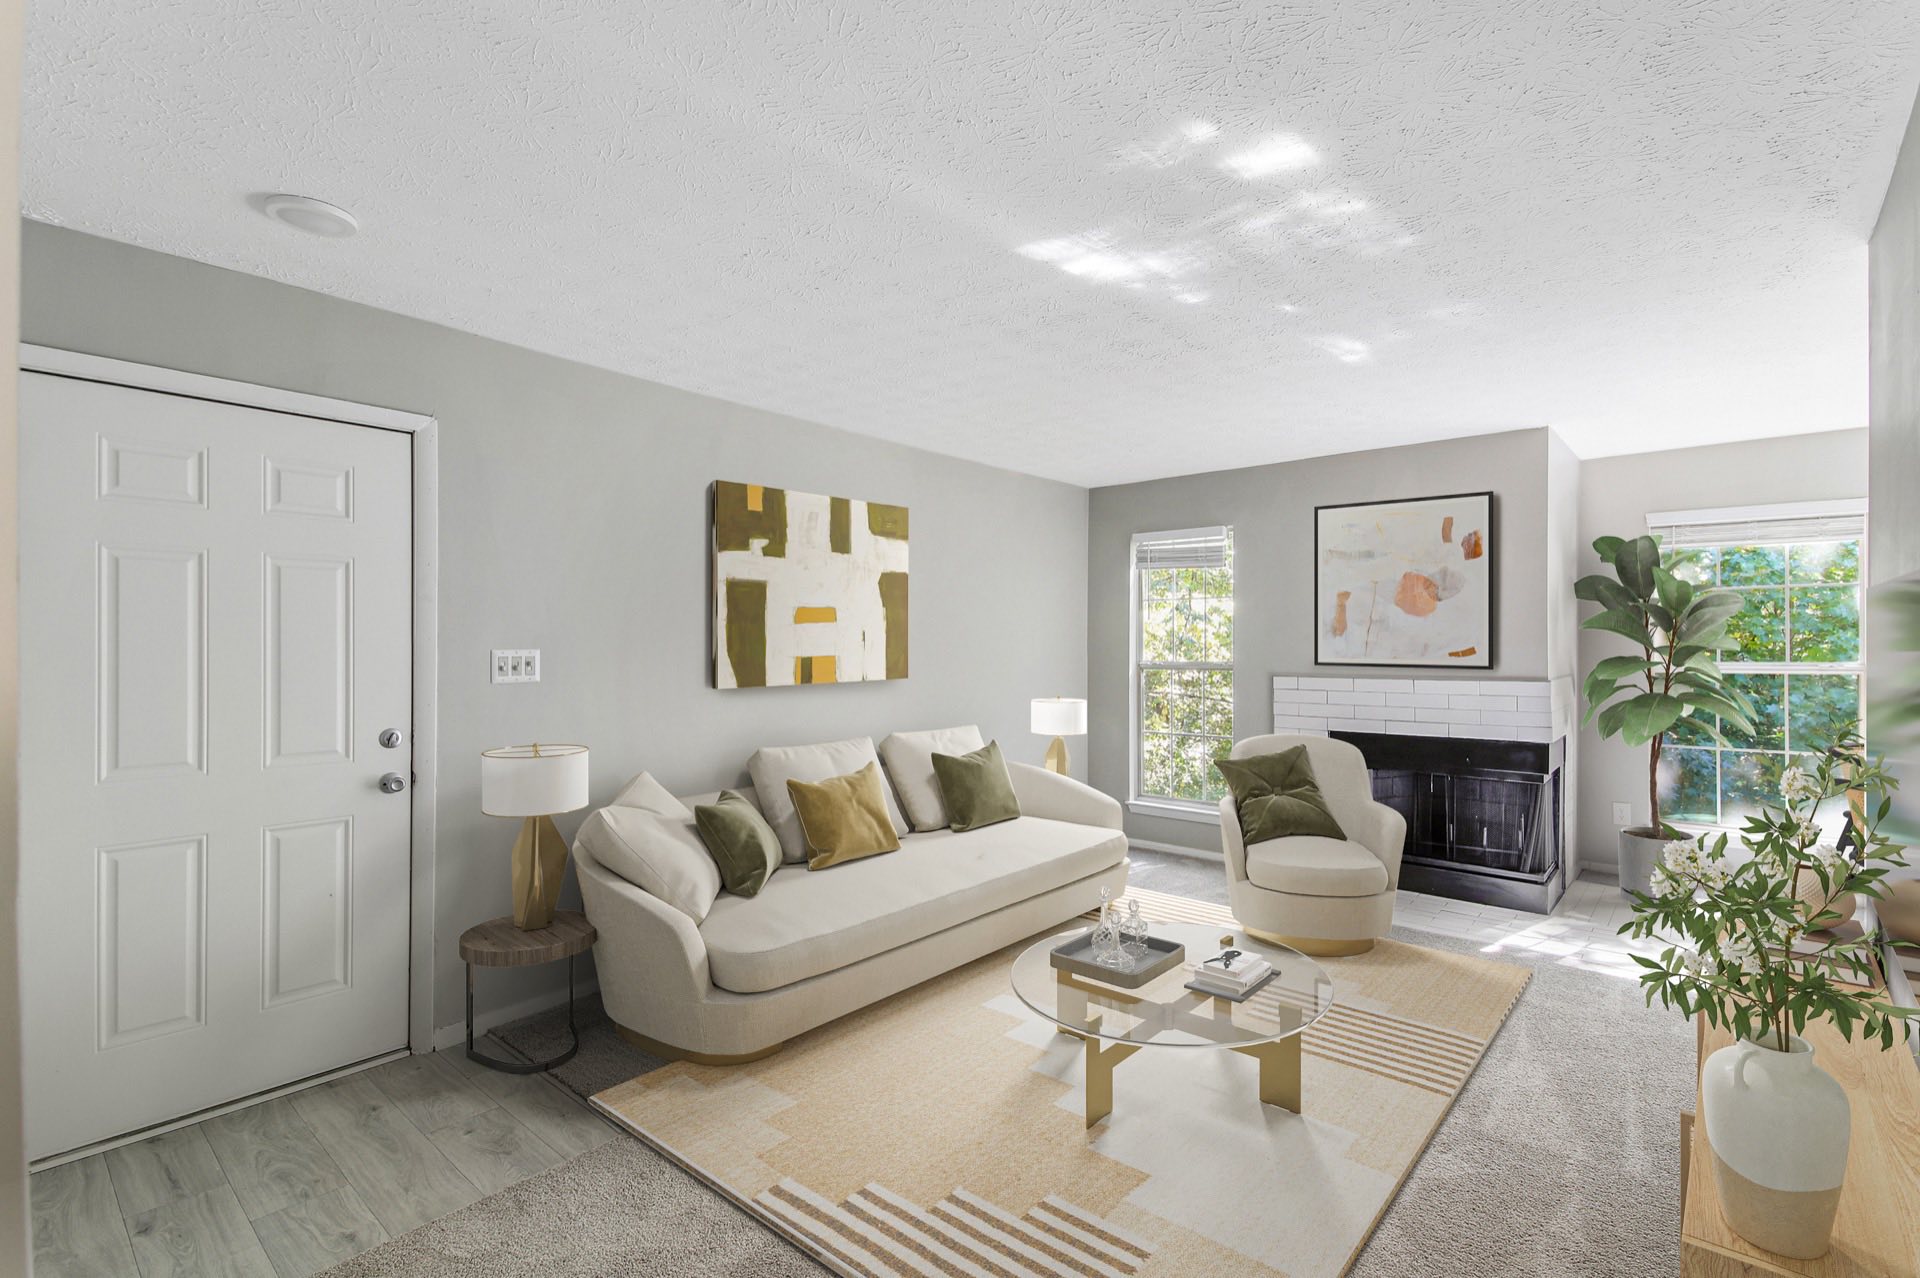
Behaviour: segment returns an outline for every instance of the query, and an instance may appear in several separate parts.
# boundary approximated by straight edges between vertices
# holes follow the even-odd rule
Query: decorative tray
[[[1181,963],[1185,954],[1184,945],[1173,940],[1150,936],[1146,939],[1147,951],[1136,959],[1125,959],[1122,967],[1112,967],[1096,962],[1092,956],[1092,928],[1051,949],[1048,960],[1055,968],[1120,988],[1138,988]]]
[[[1225,993],[1190,982],[1185,985],[1186,989],[1212,997],[1221,999],[1234,1003],[1242,1003],[1258,992],[1279,975],[1279,968],[1275,967],[1257,983],[1242,993],[1236,994]]]

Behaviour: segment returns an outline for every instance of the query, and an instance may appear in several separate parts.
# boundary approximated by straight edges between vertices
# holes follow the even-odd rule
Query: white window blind
[[[1225,567],[1230,562],[1231,546],[1230,530],[1224,526],[1138,535],[1134,543],[1134,563],[1137,570],[1196,568],[1211,569]]]
[[[1770,507],[1723,508],[1693,511],[1651,513],[1647,518],[1649,531],[1660,538],[1664,547],[1761,545],[1854,540],[1865,539],[1866,503],[1856,500],[1812,502]]]

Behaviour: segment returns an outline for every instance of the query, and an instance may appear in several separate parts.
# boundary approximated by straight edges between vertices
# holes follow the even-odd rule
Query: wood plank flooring
[[[32,1202],[37,1278],[147,1278],[175,1274],[303,1277],[610,1141],[618,1132],[549,1078],[487,1071],[456,1050],[397,1060],[369,1071],[33,1175]],[[1645,945],[1613,934],[1627,913],[1616,884],[1584,878],[1573,884],[1551,918],[1402,892],[1396,903],[1396,924],[1481,940],[1488,950],[1530,948],[1589,969],[1632,980],[1631,950]],[[1215,863],[1135,849],[1135,884],[1225,904],[1224,875]]]
[[[164,1278],[302,1278],[603,1144],[618,1132],[563,1087],[542,1075],[506,1075],[477,1066],[455,1050],[396,1060],[370,1070],[36,1174],[31,1179],[36,1278]]]

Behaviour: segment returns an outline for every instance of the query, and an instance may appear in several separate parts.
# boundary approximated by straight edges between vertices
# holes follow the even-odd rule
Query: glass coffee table
[[[1077,927],[1037,941],[1015,958],[1012,973],[1013,990],[1026,1006],[1085,1044],[1085,1118],[1089,1129],[1112,1113],[1114,1067],[1142,1048],[1231,1049],[1258,1059],[1260,1101],[1300,1113],[1301,1105],[1300,1034],[1329,1010],[1334,1002],[1333,983],[1316,961],[1286,946],[1256,940],[1242,931],[1193,924],[1155,923],[1151,935],[1180,942],[1187,951],[1181,963],[1138,988],[1124,989],[1054,967],[1048,958],[1053,948],[1088,930]],[[1227,946],[1264,957],[1278,973],[1243,1003],[1185,988],[1196,965]]]

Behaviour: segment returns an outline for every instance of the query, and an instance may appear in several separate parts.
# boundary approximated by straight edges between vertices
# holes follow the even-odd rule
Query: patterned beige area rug
[[[1303,1038],[1303,1115],[1258,1103],[1255,1060],[1234,1052],[1147,1047],[1117,1067],[1112,1116],[1089,1132],[1082,1116],[1083,1047],[1024,1008],[1008,985],[1013,946],[799,1038],[771,1058],[733,1067],[672,1064],[600,1093],[593,1102],[658,1149],[730,1196],[843,1275],[968,1275],[974,1278],[1081,1278],[1086,1275],[1338,1275],[1349,1267],[1526,985],[1530,973],[1514,965],[1384,940],[1367,955],[1322,961],[1336,984],[1336,1007]],[[1149,917],[1233,926],[1222,908],[1135,889]]]

